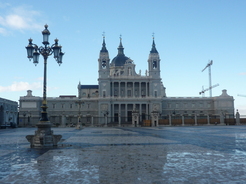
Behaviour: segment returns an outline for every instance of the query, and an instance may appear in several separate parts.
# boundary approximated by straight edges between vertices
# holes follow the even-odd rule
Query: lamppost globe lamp
[[[61,52],[61,46],[58,46],[58,41],[60,40],[56,39],[55,40],[54,39],[55,43],[53,47],[54,55],[54,57],[55,59],[59,57],[59,53]]]
[[[43,42],[41,42],[45,45],[48,45],[49,43],[49,37],[50,33],[48,29],[47,30],[48,26],[47,23],[44,27],[46,28],[42,31],[43,37]]]
[[[57,61],[59,65],[59,67],[62,63],[62,59],[64,54],[65,53],[61,52],[60,51],[58,59],[57,60]]]
[[[33,57],[34,48],[32,43],[32,39],[30,37],[29,41],[29,45],[26,47],[27,51],[27,56],[29,59],[30,61]]]
[[[47,109],[46,91],[47,85],[46,87],[47,75],[47,60],[50,55],[54,54],[54,57],[59,65],[62,63],[62,58],[64,54],[61,50],[62,46],[58,46],[58,39],[55,39],[55,43],[51,46],[49,46],[49,37],[50,33],[48,29],[48,25],[46,23],[45,28],[42,32],[43,38],[43,46],[38,47],[37,45],[32,43],[32,39],[29,39],[29,43],[26,47],[27,51],[27,56],[29,60],[33,59],[33,64],[37,65],[39,61],[39,56],[42,55],[44,59],[44,72],[43,91],[43,95],[41,116],[40,120],[37,125],[38,129],[39,130],[35,131],[35,135],[27,135],[26,137],[29,142],[31,147],[39,148],[46,147],[56,147],[62,136],[60,135],[53,135],[53,131],[51,129],[51,124],[48,118]]]
[[[38,64],[39,60],[39,55],[41,55],[37,52],[36,48],[35,51],[33,53],[33,62],[35,65],[36,66]]]

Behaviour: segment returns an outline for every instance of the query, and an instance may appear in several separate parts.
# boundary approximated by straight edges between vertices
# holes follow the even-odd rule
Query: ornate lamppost
[[[51,46],[49,46],[49,37],[50,33],[48,29],[48,25],[44,25],[45,29],[42,31],[43,39],[43,46],[38,47],[37,45],[32,43],[32,39],[29,39],[29,45],[26,47],[27,51],[27,56],[29,60],[33,59],[33,62],[36,66],[38,63],[40,53],[43,56],[44,60],[44,70],[43,91],[43,95],[41,116],[40,120],[36,126],[38,127],[37,131],[35,131],[35,135],[27,135],[26,137],[29,142],[31,147],[35,147],[39,148],[46,147],[56,147],[62,136],[60,135],[53,135],[53,131],[51,129],[51,124],[49,120],[48,121],[47,108],[46,92],[47,70],[47,60],[50,55],[54,54],[54,57],[59,65],[62,63],[62,58],[64,54],[61,50],[61,46],[58,46],[58,39],[54,39],[55,43]]]

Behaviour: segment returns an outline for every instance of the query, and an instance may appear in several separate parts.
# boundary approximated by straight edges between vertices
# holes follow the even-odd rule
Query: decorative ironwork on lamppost
[[[27,135],[26,137],[29,142],[31,147],[56,147],[62,136],[60,135],[53,135],[53,131],[51,129],[51,124],[49,120],[48,121],[47,108],[46,92],[47,82],[47,60],[50,55],[54,54],[54,57],[59,65],[62,64],[62,58],[64,54],[61,50],[62,46],[58,46],[58,39],[53,40],[56,42],[53,45],[49,46],[49,37],[50,33],[48,29],[47,30],[48,26],[46,23],[45,28],[42,32],[43,38],[43,46],[38,47],[37,45],[32,43],[32,39],[29,39],[29,43],[27,47],[26,46],[27,52],[27,56],[29,60],[33,59],[33,63],[37,66],[40,54],[43,56],[44,60],[44,70],[43,91],[43,95],[41,116],[40,120],[37,125],[38,129],[39,130],[35,131],[35,135]]]

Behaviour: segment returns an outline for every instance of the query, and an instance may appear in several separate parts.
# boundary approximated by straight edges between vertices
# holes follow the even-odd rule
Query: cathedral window
[[[122,89],[121,91],[121,95],[123,98],[124,94],[124,91]]]
[[[127,93],[128,97],[131,97],[131,90],[127,90]]]
[[[142,97],[145,97],[145,93],[143,89],[141,92]]]
[[[157,67],[157,61],[153,61],[153,69],[156,69]]]
[[[118,91],[116,90],[114,90],[114,96],[118,97],[116,96],[118,96]]]
[[[102,61],[102,68],[105,69],[106,69],[106,61]]]

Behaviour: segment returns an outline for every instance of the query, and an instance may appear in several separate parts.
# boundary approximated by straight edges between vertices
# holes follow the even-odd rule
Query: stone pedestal
[[[240,115],[237,109],[236,116],[236,125],[240,125]]]
[[[135,110],[133,110],[132,113],[132,126],[134,127],[138,127],[139,125],[139,112]]]
[[[78,123],[77,121],[76,129],[81,129],[82,128],[80,118],[78,118]]]
[[[220,125],[225,125],[225,116],[223,112],[221,110],[220,115]]]
[[[83,127],[79,124],[77,124],[76,127],[76,129],[81,129]]]
[[[63,135],[53,135],[53,131],[51,129],[51,125],[49,121],[47,122],[39,122],[37,125],[38,129],[39,130],[35,131],[35,135],[27,135],[26,138],[30,143],[30,147],[33,148],[44,148],[57,147],[57,143],[61,140],[62,136]]]
[[[156,126],[157,128],[159,125],[159,112],[158,111],[154,111],[152,112],[151,113],[151,121],[152,127]]]

